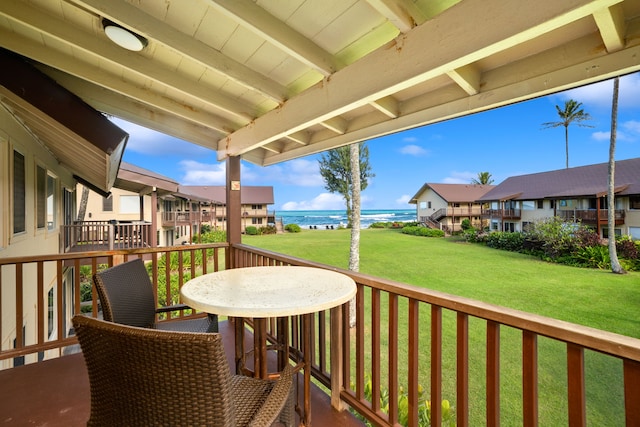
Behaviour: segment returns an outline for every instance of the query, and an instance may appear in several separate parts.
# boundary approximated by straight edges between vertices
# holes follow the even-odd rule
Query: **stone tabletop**
[[[356,293],[356,283],[349,277],[341,273],[320,268],[291,266],[265,266],[240,268],[220,271],[199,276],[185,283],[181,290],[182,301],[193,308],[201,311],[234,317],[275,317],[305,314],[321,311],[338,306],[350,300]]]

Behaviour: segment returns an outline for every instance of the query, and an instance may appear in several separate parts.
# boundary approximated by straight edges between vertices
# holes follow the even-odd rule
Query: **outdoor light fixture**
[[[107,19],[102,20],[103,25],[106,36],[112,41],[121,47],[128,50],[135,51],[141,51],[148,43],[147,39],[134,33],[127,29]]]

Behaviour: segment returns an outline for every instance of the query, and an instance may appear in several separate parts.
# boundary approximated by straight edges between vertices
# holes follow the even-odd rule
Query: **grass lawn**
[[[640,272],[616,276],[608,271],[577,268],[547,263],[529,256],[492,249],[451,239],[428,238],[406,235],[394,230],[362,229],[360,249],[360,271],[364,273],[576,323],[625,335],[640,338]],[[259,236],[243,236],[243,243],[270,250],[347,269],[350,237],[350,230],[304,230],[300,233]],[[624,425],[621,363],[593,352],[586,352],[587,400],[589,425],[608,426]],[[564,345],[542,337],[539,341],[539,357],[540,425],[566,426],[566,353]],[[501,386],[503,426],[522,425],[521,392],[521,338],[518,332],[504,327],[501,339]],[[484,425],[484,323],[472,320],[470,329],[471,367],[470,387],[472,425]],[[454,315],[445,311],[444,330],[454,332],[443,340],[444,349],[443,396],[455,403],[455,366],[453,362],[455,339]],[[426,373],[419,378],[422,385],[428,388],[428,377]]]

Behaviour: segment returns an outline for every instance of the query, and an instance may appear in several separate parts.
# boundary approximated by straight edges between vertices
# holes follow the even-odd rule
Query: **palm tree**
[[[617,121],[618,100],[619,86],[619,77],[614,78],[613,93],[611,128],[608,170],[608,244],[612,273],[622,274],[627,273],[622,267],[617,256],[615,234],[615,203],[614,198],[615,192],[614,188],[615,164],[615,151],[616,143]]]
[[[480,172],[477,174],[477,178],[472,178],[471,183],[471,184],[478,185],[489,185],[493,183],[494,181],[490,172]]]
[[[566,168],[569,168],[569,144],[568,129],[569,125],[575,122],[578,126],[585,127],[594,127],[581,122],[591,120],[591,116],[582,109],[582,103],[576,101],[572,99],[565,102],[564,110],[557,105],[555,106],[558,114],[561,120],[556,122],[547,122],[542,124],[544,128],[553,128],[561,126],[564,126],[565,130],[566,162]]]

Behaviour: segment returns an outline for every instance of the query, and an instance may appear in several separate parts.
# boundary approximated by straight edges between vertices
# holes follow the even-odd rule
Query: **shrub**
[[[387,223],[383,222],[375,222],[371,224],[370,223],[369,228],[379,229],[383,228],[387,228]]]
[[[267,226],[260,227],[259,232],[259,234],[263,235],[266,234],[276,234],[277,232],[277,230],[275,226],[271,225],[267,225]]]
[[[291,223],[293,224],[288,224],[285,226],[285,230],[289,232],[296,233],[300,232],[301,230],[300,226],[297,224],[295,224]]]
[[[464,218],[466,219],[462,220],[461,225],[462,230],[465,231],[472,228],[471,222],[468,218]]]
[[[589,246],[578,249],[575,255],[576,259],[582,262],[585,266],[594,268],[605,269],[609,269],[611,266],[610,258],[608,248],[605,246],[600,245],[596,246]]]
[[[445,233],[441,230],[418,226],[410,225],[402,228],[402,233],[407,234],[426,237],[444,237]]]
[[[258,229],[254,226],[247,226],[245,229],[245,233],[248,235],[258,235],[259,233]]]
[[[424,388],[418,384],[418,427],[431,427],[431,401],[426,399]],[[407,392],[401,387],[399,391],[398,400],[398,423],[403,426],[408,426],[409,422],[409,404]],[[456,423],[455,411],[448,400],[441,400],[442,427],[455,427]],[[380,408],[384,413],[388,413],[389,407],[389,392],[387,388],[380,386]],[[367,374],[364,390],[364,395],[367,400],[371,401],[373,393],[372,392],[373,385],[370,377]],[[354,415],[359,419],[365,422],[365,425],[371,426],[370,422],[353,410]],[[356,387],[352,382],[352,388]]]
[[[200,235],[194,235],[192,239],[193,243],[201,242],[202,243],[209,243],[226,242],[227,237],[226,235],[226,231],[222,230],[212,230],[205,232],[203,227],[203,233]]]
[[[619,257],[622,258],[632,260],[638,259],[638,244],[632,240],[630,236],[621,236],[616,238],[616,250]]]
[[[486,239],[486,245],[493,248],[505,250],[510,251],[519,252],[523,251],[524,243],[524,235],[519,232],[493,232],[488,235]]]

